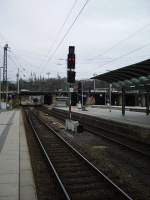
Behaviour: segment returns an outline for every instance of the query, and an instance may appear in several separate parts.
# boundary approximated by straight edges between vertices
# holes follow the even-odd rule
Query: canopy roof
[[[134,64],[121,68],[115,70],[102,74],[98,75],[94,77],[91,78],[93,79],[97,79],[101,80],[114,84],[114,86],[116,86],[121,87],[119,86],[126,87],[134,87],[144,86],[149,87],[150,85],[150,59]]]

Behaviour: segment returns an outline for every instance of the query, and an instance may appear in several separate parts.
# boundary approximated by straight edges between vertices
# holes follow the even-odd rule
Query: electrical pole
[[[111,104],[112,104],[111,100],[112,88],[112,84],[110,82],[109,87],[109,110],[111,113]]]
[[[95,98],[96,100],[96,79],[95,78],[93,79],[94,83],[94,89],[93,87],[94,91],[94,101],[96,102]],[[98,75],[94,73],[93,76],[97,76]]]
[[[20,89],[19,78],[19,67],[18,69],[18,73],[16,74],[17,78],[17,91],[18,101],[18,105],[19,103],[19,93]]]
[[[18,67],[17,80],[17,94],[19,95],[20,86],[19,81],[19,69]]]
[[[71,86],[74,82],[75,84],[75,54],[74,50],[75,52],[75,47],[73,46],[69,46],[69,51],[67,61],[67,81],[69,84],[69,118],[71,121],[71,91],[72,93],[71,89],[72,91]]]
[[[95,78],[94,80],[94,96],[95,94]]]
[[[48,81],[49,79],[50,72],[45,73],[48,75]]]
[[[69,118],[71,121],[71,84],[69,84]]]
[[[83,98],[84,100],[83,95],[84,95],[83,90],[83,80],[81,81],[82,85],[82,107],[81,105],[83,111]]]
[[[8,98],[8,89],[7,74],[7,55],[8,45],[7,43],[4,47],[4,53],[3,68],[3,96],[5,100],[6,104],[6,108],[7,108]]]
[[[1,108],[1,102],[2,98],[1,93],[2,93],[1,80],[1,68],[2,68],[4,67],[0,67],[0,110]]]

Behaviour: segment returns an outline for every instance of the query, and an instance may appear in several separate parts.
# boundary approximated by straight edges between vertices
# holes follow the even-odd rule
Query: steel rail
[[[146,158],[150,158],[150,155],[138,149],[132,147],[128,145],[121,142],[120,141],[113,138],[111,138],[107,136],[105,136],[105,135],[100,133],[100,135],[98,132],[94,131],[90,130],[92,129],[85,128],[87,131],[96,135],[110,141],[119,145],[126,148],[131,150],[132,151],[136,152],[142,155],[143,156],[148,157]]]
[[[150,158],[150,154],[148,154],[140,150],[130,146],[121,142],[120,141],[105,135],[101,133],[98,133],[98,131],[95,131],[91,130],[92,128],[91,129],[86,127],[84,127],[85,129],[86,130],[91,133],[103,138],[117,144],[122,146],[130,150],[138,153],[145,157]],[[59,112],[58,120],[59,119],[63,121],[64,121],[64,117],[62,117],[66,115],[62,113],[60,114],[62,115],[61,117]],[[96,127],[92,127],[94,128],[98,128],[98,129],[103,131],[106,132],[110,132],[112,135],[112,132],[104,129],[105,128]],[[124,137],[123,135],[117,134],[120,138],[120,136]],[[126,136],[125,138],[127,139]],[[56,117],[57,119],[57,116]]]
[[[37,131],[36,131],[30,118],[30,116],[28,113],[28,120],[32,129],[33,130],[39,144],[49,164],[52,169],[59,184],[65,196],[65,197],[67,200],[71,200],[71,198],[68,193],[59,176],[57,172],[50,159],[50,158],[47,153],[37,133]]]
[[[52,127],[47,124],[40,118],[38,118],[44,125],[46,127],[62,141],[70,148],[72,152],[76,153],[76,154],[80,159],[84,160],[85,163],[89,166],[97,173],[101,176],[110,184],[120,193],[128,200],[134,200],[126,193],[109,178],[102,172],[98,169],[88,160],[78,151],[70,144],[62,137],[59,135],[58,134]]]

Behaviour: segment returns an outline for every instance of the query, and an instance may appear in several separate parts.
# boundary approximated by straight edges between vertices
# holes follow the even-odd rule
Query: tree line
[[[61,77],[59,76],[56,78],[51,78],[47,79],[43,78],[39,79],[31,79],[31,78],[27,80],[22,79],[22,78],[19,80],[20,90],[39,91],[68,91],[69,85],[67,84],[67,80],[65,77]],[[94,80],[90,79],[85,79],[87,80],[77,80],[75,84],[73,84],[74,90],[77,91],[78,89],[78,83],[81,81],[83,84],[84,91],[89,91],[94,90]],[[99,80],[95,80],[95,88],[108,88],[108,84],[104,82]],[[9,86],[9,90],[17,90],[17,83],[11,83],[10,81]]]

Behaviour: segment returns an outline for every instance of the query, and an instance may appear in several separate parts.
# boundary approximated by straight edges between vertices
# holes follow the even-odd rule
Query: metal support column
[[[1,102],[2,98],[1,94],[2,90],[1,83],[1,68],[2,68],[4,67],[0,67],[0,110],[1,108]]]
[[[4,47],[4,53],[3,68],[3,88],[2,86],[3,93],[3,97],[5,100],[7,106],[8,94],[8,90],[7,75],[7,53],[8,45],[7,43]]]
[[[112,101],[111,103],[112,98],[111,100],[112,88],[112,84],[109,84],[109,110],[111,113],[111,107]]]
[[[83,103],[84,99],[83,86],[83,81],[81,81],[82,85],[82,107],[81,105],[83,111],[84,103],[84,101]]]
[[[146,115],[149,115],[150,112],[149,107],[149,103],[150,105],[149,100],[149,91],[147,89],[146,96]]]
[[[69,118],[71,121],[71,83],[69,86]]]
[[[18,69],[18,73],[16,74],[17,80],[17,104],[19,105],[20,104],[19,97],[20,90],[19,79],[20,78],[19,75],[19,67]]]
[[[94,78],[94,83],[93,90],[94,88],[94,93],[95,95],[95,90],[96,90],[95,86],[95,82],[96,80]]]
[[[125,116],[125,90],[126,89],[122,88],[122,116]]]

